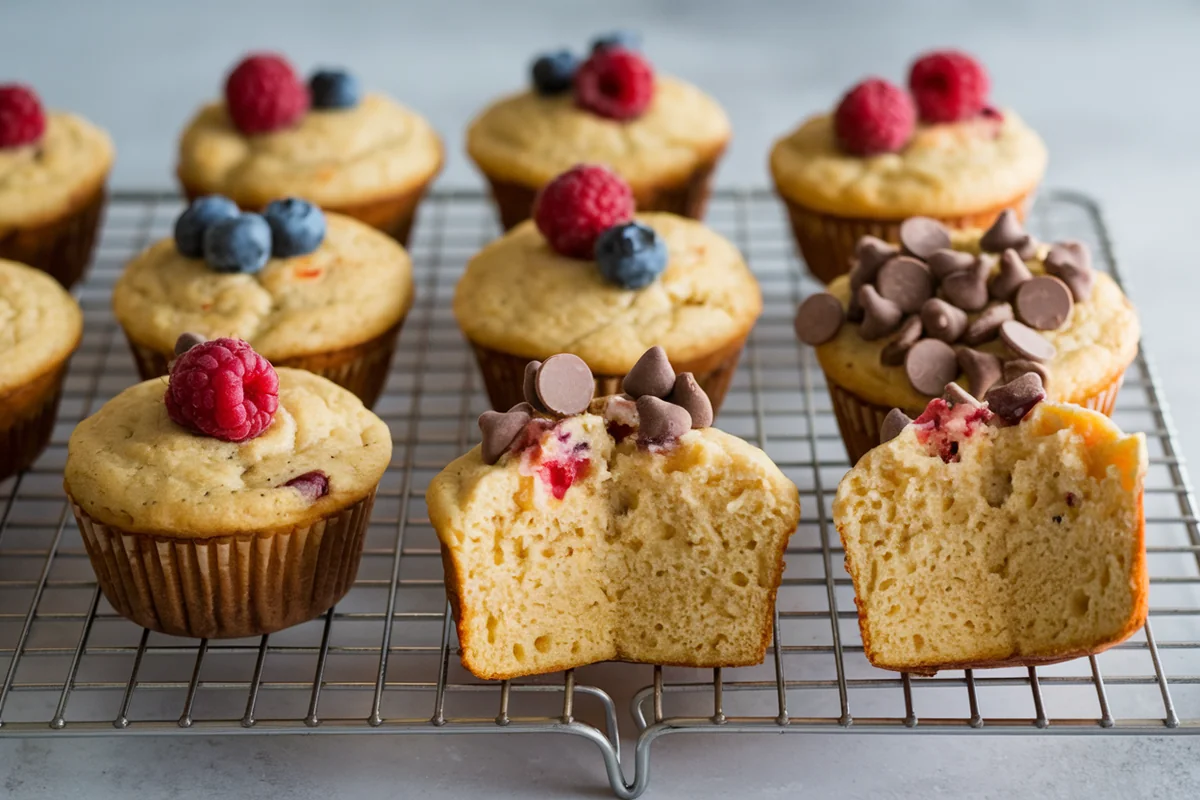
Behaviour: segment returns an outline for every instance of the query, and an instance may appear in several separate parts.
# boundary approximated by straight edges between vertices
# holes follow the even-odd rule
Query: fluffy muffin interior
[[[864,643],[872,663],[885,668],[926,672],[941,668],[1049,661],[1095,652],[1128,636],[1144,620],[1146,583],[1141,487],[1147,461],[1141,436],[1124,436],[1102,415],[1076,408],[1042,403],[1021,425],[1005,428],[982,426],[958,448],[959,460],[947,463],[921,441],[916,425],[864,457],[839,485],[834,513],[854,581]]]

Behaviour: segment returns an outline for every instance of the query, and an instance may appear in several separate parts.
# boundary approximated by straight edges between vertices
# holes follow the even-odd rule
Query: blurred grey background
[[[0,79],[31,82],[49,106],[79,111],[111,130],[120,152],[113,184],[119,188],[171,188],[177,132],[200,102],[219,93],[225,72],[248,49],[277,49],[305,72],[317,65],[342,65],[428,116],[449,145],[441,186],[481,186],[462,151],[463,127],[490,98],[525,85],[528,61],[536,52],[566,45],[581,50],[593,33],[619,27],[640,29],[655,67],[699,84],[726,106],[736,133],[717,180],[724,186],[766,185],[766,153],[772,140],[811,112],[829,107],[856,79],[874,73],[902,83],[911,57],[928,48],[954,45],[976,54],[990,70],[996,104],[1013,107],[1044,136],[1052,156],[1047,185],[1085,190],[1103,202],[1130,294],[1142,313],[1147,348],[1157,364],[1188,455],[1200,453],[1200,419],[1189,412],[1200,400],[1194,345],[1200,332],[1197,243],[1200,130],[1200,3],[1174,0],[1134,3],[1109,0],[970,2],[757,2],[608,0],[604,2],[312,0],[170,2],[163,0],[0,0]],[[89,796],[243,796],[252,791],[306,797],[460,797],[474,790],[514,797],[562,795],[580,789],[608,797],[597,756],[589,744],[546,739],[350,737],[338,740],[244,738],[237,740],[0,742],[0,797],[46,797],[70,790]],[[830,796],[851,797],[997,797],[1037,791],[1049,797],[1196,796],[1200,790],[1200,750],[1187,740],[857,737],[670,738],[655,748],[650,797]]]

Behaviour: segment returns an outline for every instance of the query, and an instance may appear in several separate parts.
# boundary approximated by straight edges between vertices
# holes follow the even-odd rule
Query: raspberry
[[[542,188],[535,200],[533,214],[537,227],[554,250],[565,256],[581,259],[593,259],[596,240],[602,232],[614,225],[630,221],[634,212],[634,200],[631,189],[624,180],[605,167],[594,165],[578,165],[557,177]]]
[[[196,345],[177,358],[172,366],[165,401],[169,417],[175,422],[194,431],[230,442],[241,442],[257,436],[270,425],[278,406],[278,376],[271,364],[242,340],[222,338]]]
[[[910,139],[915,128],[915,111],[912,100],[906,92],[885,80],[877,78],[870,78],[853,87],[840,101],[834,116],[835,132],[840,145],[846,152],[860,156],[899,151]]]
[[[604,117],[616,120],[628,120],[641,115],[651,103],[654,92],[654,73],[649,63],[637,53],[620,47],[603,47],[592,54],[579,68],[575,76],[575,105]]]
[[[248,134],[264,133],[284,128],[298,122],[308,109],[310,100],[308,88],[301,82],[290,64],[283,57],[273,54],[256,54],[243,59],[229,75],[225,87],[226,105],[232,121],[241,132]]]
[[[973,57],[958,51],[946,50],[927,53],[912,64],[909,77],[909,85],[921,118],[924,122],[937,123],[953,122],[978,116],[988,104],[989,78],[983,67]]]
[[[0,85],[0,148],[16,147],[38,141],[44,133],[46,122],[45,115],[37,95],[29,87],[18,84]]]

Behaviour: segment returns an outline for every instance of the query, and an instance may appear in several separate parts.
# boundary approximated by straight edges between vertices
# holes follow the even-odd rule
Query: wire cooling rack
[[[624,799],[638,796],[648,787],[651,745],[657,737],[676,732],[1141,733],[1200,733],[1200,540],[1193,496],[1150,365],[1143,355],[1131,367],[1114,416],[1123,429],[1145,431],[1151,455],[1146,497],[1151,603],[1149,622],[1135,638],[1096,657],[1043,668],[951,671],[924,678],[874,670],[865,659],[855,619],[852,588],[830,519],[833,491],[848,466],[822,377],[809,348],[796,344],[791,321],[798,298],[819,288],[801,273],[781,209],[767,191],[718,193],[707,222],[742,248],[762,284],[766,304],[717,424],[762,446],[801,490],[803,518],[788,548],[772,647],[760,667],[706,670],[608,664],[520,681],[481,683],[462,670],[443,589],[440,558],[423,499],[426,484],[441,467],[477,441],[476,416],[486,408],[482,387],[449,309],[453,288],[469,255],[498,232],[489,203],[478,193],[439,193],[426,200],[411,248],[418,287],[386,393],[376,408],[394,432],[394,460],[381,485],[357,581],[346,599],[319,620],[259,639],[214,641],[179,639],[145,631],[117,616],[101,596],[60,486],[66,441],[75,423],[135,380],[134,367],[109,310],[110,289],[123,263],[145,244],[167,234],[182,204],[170,195],[117,194],[110,205],[91,278],[79,292],[86,320],[83,344],[73,361],[52,445],[31,471],[0,484],[0,736],[339,733],[564,733],[585,737],[599,747],[613,792]],[[1115,273],[1110,244],[1095,203],[1077,194],[1056,193],[1039,201],[1031,225],[1043,239],[1077,238],[1091,245],[1098,267]],[[634,725],[623,760],[618,708],[627,703]]]

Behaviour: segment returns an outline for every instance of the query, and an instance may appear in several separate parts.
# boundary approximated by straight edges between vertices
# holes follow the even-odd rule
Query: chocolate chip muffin
[[[852,272],[833,281],[826,292],[808,297],[797,311],[796,328],[799,339],[813,346],[827,380],[838,423],[852,464],[879,441],[880,428],[890,408],[900,408],[913,417],[951,381],[956,381],[981,398],[991,386],[1031,370],[1041,375],[1051,399],[1111,413],[1126,369],[1136,356],[1140,327],[1133,306],[1110,277],[1093,269],[1088,249],[1079,242],[1040,243],[1024,231],[1014,211],[1007,211],[986,231],[952,231],[931,218],[914,217],[899,225],[900,245],[892,245],[870,235],[859,240]]]

